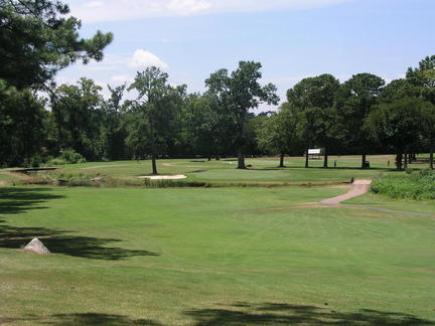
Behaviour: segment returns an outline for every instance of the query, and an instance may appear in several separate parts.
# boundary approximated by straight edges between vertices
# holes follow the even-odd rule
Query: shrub
[[[385,175],[375,180],[372,186],[372,191],[375,193],[384,194],[394,198],[406,198],[418,200],[431,199],[435,199],[435,172],[431,170],[422,170],[420,171],[414,171],[406,174],[396,175]]]
[[[36,156],[33,156],[30,162],[30,166],[33,168],[37,168],[40,167],[40,166],[43,162],[42,158],[38,155],[34,155]]]
[[[71,149],[66,150],[62,151],[61,152],[60,156],[56,158],[51,160],[49,163],[53,165],[75,164],[80,163],[85,163],[86,159],[79,153],[78,153]]]

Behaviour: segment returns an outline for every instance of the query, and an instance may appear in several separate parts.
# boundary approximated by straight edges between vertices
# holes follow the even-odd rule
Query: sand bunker
[[[321,202],[322,205],[327,205],[334,206],[338,205],[342,202],[353,198],[361,196],[368,192],[370,188],[370,186],[372,182],[371,180],[355,180],[351,186],[350,190],[345,194],[335,197],[323,200]]]
[[[141,179],[158,180],[178,180],[185,179],[188,177],[184,175],[158,175],[156,176],[141,176],[137,178]]]

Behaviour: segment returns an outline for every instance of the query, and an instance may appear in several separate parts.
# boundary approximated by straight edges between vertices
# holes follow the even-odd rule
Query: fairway
[[[394,155],[372,155],[367,157],[371,164],[372,169],[360,169],[361,156],[330,156],[330,169],[322,168],[323,160],[310,160],[310,169],[304,169],[304,157],[294,157],[286,158],[286,168],[278,168],[278,158],[247,158],[248,170],[236,170],[236,159],[225,159],[208,161],[204,159],[170,159],[157,161],[160,175],[186,175],[186,179],[176,180],[176,185],[191,184],[195,186],[201,185],[214,187],[221,186],[266,186],[321,185],[349,183],[353,179],[369,179],[388,174],[395,174],[399,175],[405,173],[396,171],[393,165]],[[75,180],[77,185],[118,186],[144,186],[144,176],[151,175],[151,163],[148,159],[144,161],[125,161],[72,164],[58,166],[56,171],[39,173],[30,177],[19,174],[11,174],[7,169],[0,170],[0,182],[7,184],[18,184],[31,182],[36,178],[36,183],[41,182],[51,184],[56,184],[56,180]],[[410,164],[410,169],[422,169],[427,166],[423,164]],[[95,183],[91,180],[100,180]],[[332,168],[336,162],[336,168]]]
[[[411,325],[435,323],[435,202],[397,201],[369,194],[349,202],[340,208],[324,208],[317,205],[318,201],[346,192],[342,187],[229,188],[145,189],[122,189],[18,187],[0,189],[0,321],[13,325],[57,324],[62,325],[196,325],[241,325],[314,324],[325,323],[345,325]],[[16,250],[37,234],[54,254],[47,256],[37,256]]]

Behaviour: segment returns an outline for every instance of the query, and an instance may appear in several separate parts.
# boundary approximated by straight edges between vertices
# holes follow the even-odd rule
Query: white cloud
[[[91,1],[83,0],[69,0],[73,15],[74,15],[86,22],[111,21],[116,21],[138,19],[150,17],[179,16],[231,12],[249,12],[279,10],[293,10],[310,9],[324,7],[352,1],[355,0],[95,0]]]
[[[104,3],[103,1],[98,1],[98,0],[96,1],[90,1],[84,4],[83,6],[87,8],[96,8],[101,7],[105,4]]]
[[[167,70],[169,67],[166,63],[157,56],[151,52],[143,49],[139,49],[134,52],[134,53],[131,59],[130,60],[129,65],[134,68],[144,68],[152,66],[155,66],[164,70]]]
[[[189,15],[201,12],[210,9],[212,5],[210,2],[203,0],[172,0],[167,4],[167,8],[169,12],[172,12],[184,15]]]

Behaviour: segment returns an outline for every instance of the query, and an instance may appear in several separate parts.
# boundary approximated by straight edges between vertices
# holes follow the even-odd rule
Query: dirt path
[[[350,189],[347,193],[339,196],[323,200],[320,203],[323,205],[335,206],[340,204],[341,202],[357,197],[361,196],[368,192],[370,188],[370,186],[372,182],[371,180],[355,180]]]

